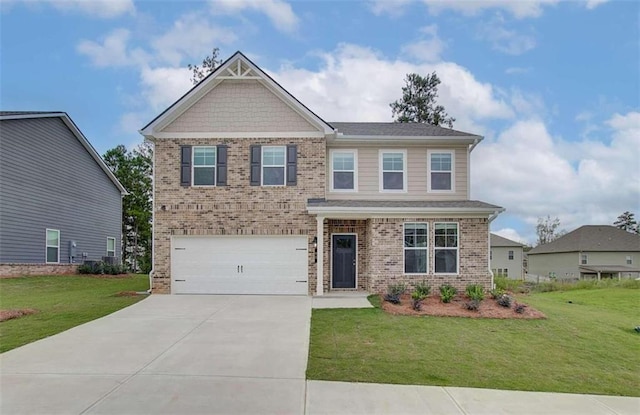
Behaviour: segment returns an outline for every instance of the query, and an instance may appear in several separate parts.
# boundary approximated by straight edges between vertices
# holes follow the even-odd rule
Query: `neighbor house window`
[[[108,237],[107,240],[107,250],[106,252],[107,256],[111,257],[115,257],[115,242],[116,242],[115,238],[112,237]]]
[[[628,265],[632,265],[633,261],[632,263],[632,257],[630,256],[626,256],[626,264]]]
[[[453,151],[429,151],[428,154],[429,176],[429,191],[453,191]]]
[[[458,274],[458,223],[434,223],[434,260],[435,264],[434,273]]]
[[[428,254],[428,227],[427,223],[404,223],[404,270],[405,274],[423,274],[427,273]]]
[[[513,260],[514,258],[514,252],[515,251],[512,250],[508,251],[508,258],[509,260]]]
[[[210,147],[193,147],[193,186],[215,186],[216,161],[216,149],[215,145]]]
[[[581,254],[581,257],[580,262],[582,265],[586,265],[587,263],[587,254]]]
[[[262,149],[262,186],[285,186],[285,181],[286,151],[286,147],[282,146],[264,146]]]
[[[389,150],[380,150],[380,191],[406,191],[406,185],[407,181],[406,172],[406,151],[404,150],[395,151]]]
[[[493,259],[493,251],[489,251],[489,259]]]
[[[355,150],[335,150],[331,152],[331,166],[332,170],[331,177],[331,189],[335,191],[343,191],[347,190],[352,191],[357,189],[357,158]]]
[[[60,245],[60,230],[46,229],[46,263],[59,263]]]

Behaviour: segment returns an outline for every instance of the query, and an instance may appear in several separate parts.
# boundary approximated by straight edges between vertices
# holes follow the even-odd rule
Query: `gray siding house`
[[[106,256],[120,258],[121,236],[122,197],[126,192],[98,154],[65,112],[0,112],[0,275],[24,275],[38,273],[62,273],[75,271],[73,265],[88,260],[100,260]]]
[[[490,254],[491,268],[494,275],[501,275],[513,279],[524,279],[523,244],[514,241],[500,236],[496,234],[490,233]]]

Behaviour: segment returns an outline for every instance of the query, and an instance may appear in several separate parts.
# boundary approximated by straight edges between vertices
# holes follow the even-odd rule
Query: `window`
[[[108,237],[107,240],[107,248],[106,255],[110,257],[115,257],[115,238],[111,237]]]
[[[490,260],[492,260],[492,250],[490,250]]]
[[[579,262],[583,265],[586,265],[587,263],[587,254],[581,254],[581,262]]]
[[[59,263],[60,230],[46,229],[46,263]]]
[[[336,191],[342,191],[346,190],[351,191],[357,189],[357,158],[355,150],[347,150],[331,151],[331,165],[332,169],[331,182],[331,190]]]
[[[458,223],[435,223],[434,249],[435,268],[434,273],[458,274]]]
[[[274,147],[264,146],[262,149],[262,186],[284,186],[285,184],[286,147],[282,146]]]
[[[508,258],[509,260],[513,260],[514,258],[514,252],[513,250],[509,250],[508,253]]]
[[[428,225],[425,223],[404,223],[404,270],[405,274],[423,274],[427,273],[428,241]]]
[[[453,185],[453,151],[441,151],[435,152],[428,151],[429,177],[429,191],[442,191],[449,192],[454,190]]]
[[[632,263],[632,257],[630,256],[626,256],[626,264],[628,265],[632,265],[633,261]]]
[[[215,186],[216,159],[216,147],[193,147],[193,186]]]
[[[380,163],[381,167],[380,172],[380,191],[406,191],[406,183],[407,179],[406,174],[406,165],[405,161],[406,157],[406,150],[390,151],[384,151],[380,151]]]

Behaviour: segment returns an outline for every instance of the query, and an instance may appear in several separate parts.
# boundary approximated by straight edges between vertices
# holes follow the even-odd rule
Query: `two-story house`
[[[499,275],[513,279],[524,279],[525,276],[523,244],[500,236],[496,234],[490,233],[490,254],[491,268],[494,275]]]
[[[489,223],[502,211],[501,207],[469,199],[469,163],[471,150],[482,140],[481,136],[423,124],[326,122],[289,93],[239,51],[141,130],[144,137],[154,143],[154,224],[152,286],[156,293],[321,294],[334,290],[384,291],[389,283],[427,281],[435,288],[447,282],[461,288],[473,282],[491,288],[492,276],[489,267]]]

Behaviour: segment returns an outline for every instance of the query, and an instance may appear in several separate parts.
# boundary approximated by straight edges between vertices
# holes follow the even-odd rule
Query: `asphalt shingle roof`
[[[492,233],[490,235],[490,244],[493,248],[493,246],[498,247],[520,247],[525,246],[522,244],[514,241],[500,236]]]
[[[415,137],[424,136],[448,136],[473,137],[477,135],[442,127],[421,123],[406,123],[384,122],[329,122],[338,132],[345,135],[368,136],[411,136]]]
[[[357,208],[470,208],[493,209],[500,209],[500,207],[483,202],[474,200],[452,201],[395,201],[387,200],[383,201],[361,200],[338,200],[308,199],[308,207],[334,207]]]
[[[561,237],[550,243],[538,246],[531,250],[529,254],[555,253],[562,252],[596,252],[600,251],[613,252],[621,252],[640,251],[640,235],[630,233],[613,226],[603,225],[585,225]]]
[[[62,113],[59,111],[0,111],[0,116],[11,116],[32,115],[51,114],[54,113]]]

